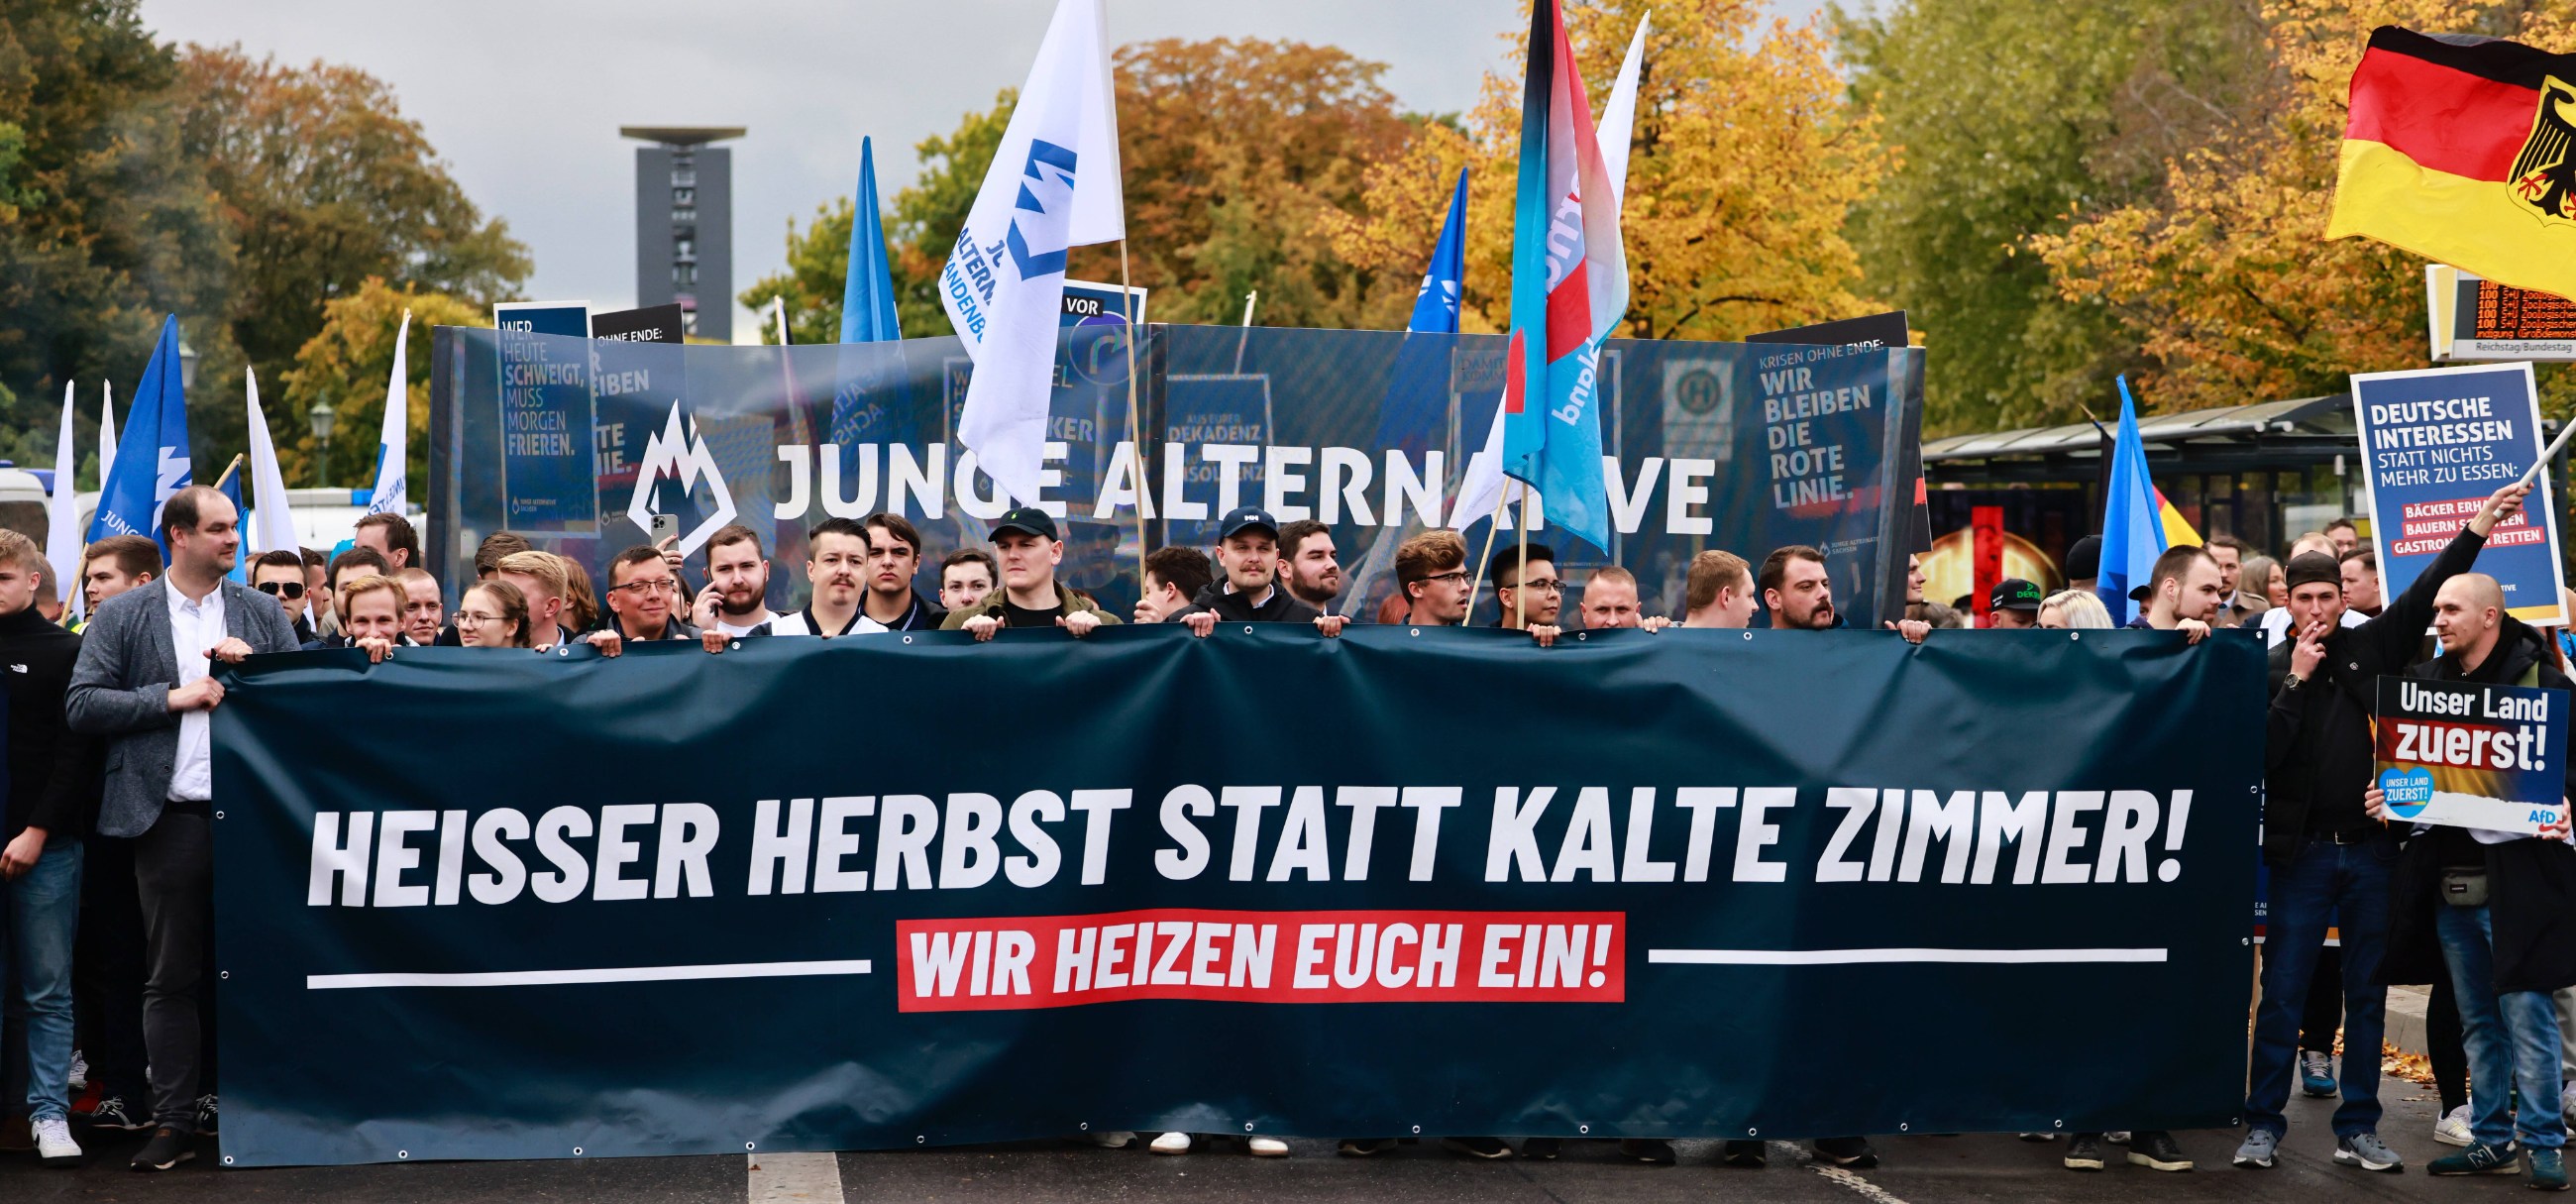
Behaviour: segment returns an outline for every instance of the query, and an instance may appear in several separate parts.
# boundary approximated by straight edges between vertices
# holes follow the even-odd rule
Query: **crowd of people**
[[[992,525],[991,546],[960,549],[938,563],[935,599],[914,586],[928,572],[920,533],[898,514],[827,518],[807,531],[804,605],[773,612],[769,548],[751,526],[724,526],[701,545],[696,589],[671,541],[616,552],[597,584],[582,565],[503,532],[484,539],[452,610],[407,518],[369,514],[337,555],[276,549],[239,566],[240,518],[223,492],[192,486],[167,499],[160,540],[120,535],[87,546],[76,576],[86,622],[66,622],[55,572],[26,536],[0,529],[0,656],[7,693],[6,826],[0,829],[0,965],[9,969],[7,1118],[0,1145],[77,1166],[76,1116],[94,1130],[150,1130],[131,1167],[165,1171],[219,1129],[210,987],[212,879],[209,718],[225,694],[213,667],[268,652],[347,647],[378,661],[400,646],[439,645],[547,651],[578,643],[616,657],[630,641],[690,640],[719,655],[750,639],[948,629],[987,641],[1003,628],[1054,628],[1075,639],[1123,619],[1059,578],[1065,542],[1044,510],[1012,509]],[[2433,1174],[2522,1173],[2531,1186],[2564,1189],[2565,1113],[2576,1106],[2576,906],[2576,853],[2563,826],[2539,836],[2393,824],[2373,783],[2372,698],[2381,674],[2568,687],[2561,644],[2509,615],[2496,580],[2473,570],[2487,532],[2521,506],[2519,485],[2492,495],[2432,566],[2383,606],[2373,557],[2350,522],[2302,537],[2277,561],[2226,535],[2166,552],[2134,594],[2136,627],[2178,631],[2196,645],[2218,627],[2254,627],[2271,643],[2264,850],[2271,886],[2240,1167],[2273,1167],[2290,1091],[2336,1096],[2337,1162],[2379,1172],[2405,1164],[2376,1134],[2386,984],[2433,983],[2432,1062],[2446,1111],[2433,1136],[2462,1150],[2431,1163]],[[1575,597],[1550,548],[1514,541],[1474,564],[1462,536],[1444,529],[1405,538],[1393,558],[1398,593],[1372,615],[1381,624],[1462,625],[1490,578],[1503,625],[1548,646],[1568,629],[1831,628],[1845,626],[1821,550],[1783,546],[1756,563],[1714,548],[1688,562],[1680,617],[1645,614],[1637,579],[1616,566],[1593,569]],[[1342,606],[1343,574],[1330,528],[1245,508],[1220,519],[1215,554],[1171,545],[1144,557],[1141,598],[1123,622],[1180,624],[1203,638],[1220,622],[1308,623],[1328,637],[1361,620]],[[2110,628],[2089,539],[2068,552],[2066,590],[2008,578],[1989,591],[1992,628]],[[2103,1170],[2106,1144],[2125,1143],[2127,1162],[2173,1172],[2194,1166],[2169,1133],[2073,1133],[2061,1159],[2070,1170]],[[1926,602],[1919,566],[1909,573],[1906,617],[1883,626],[1917,644],[1970,608]],[[1558,1139],[1442,1138],[1450,1152],[1477,1158],[1555,1158]],[[1854,1135],[1813,1142],[1818,1162],[1852,1169],[1878,1165],[1872,1143]],[[1668,1141],[1626,1138],[1619,1151],[1643,1163],[1674,1162]],[[1726,1165],[1764,1166],[1764,1141],[1724,1142]],[[1168,1131],[1146,1141],[1158,1153],[1186,1153],[1203,1137]],[[1339,1152],[1368,1157],[1397,1139],[1354,1136]],[[1254,1135],[1250,1153],[1285,1156],[1285,1142]],[[1103,1133],[1101,1145],[1134,1144],[1137,1133]]]

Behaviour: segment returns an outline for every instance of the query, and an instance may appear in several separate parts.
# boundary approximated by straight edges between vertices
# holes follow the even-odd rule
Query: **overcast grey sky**
[[[447,0],[431,5],[360,0],[144,0],[143,18],[164,40],[240,45],[294,64],[320,58],[361,67],[389,82],[469,195],[533,250],[533,298],[591,301],[594,311],[627,307],[635,297],[633,147],[616,134],[622,124],[743,125],[750,132],[734,146],[736,292],[783,264],[785,222],[853,189],[861,137],[874,136],[881,190],[889,194],[914,178],[913,144],[1022,81],[1052,8],[1052,0],[873,0],[836,4],[693,0]],[[1252,36],[1333,44],[1390,66],[1384,81],[1406,108],[1452,112],[1472,105],[1482,73],[1500,64],[1517,3],[1505,0],[1109,0],[1109,32],[1116,43],[1164,37]],[[1772,10],[1803,21],[1822,0],[1766,0]],[[753,338],[737,305],[737,339]]]

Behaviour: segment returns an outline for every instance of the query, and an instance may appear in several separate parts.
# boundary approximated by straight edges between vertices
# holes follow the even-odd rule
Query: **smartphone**
[[[651,517],[650,532],[652,540],[657,544],[663,540],[678,535],[677,520],[674,515],[656,513]]]

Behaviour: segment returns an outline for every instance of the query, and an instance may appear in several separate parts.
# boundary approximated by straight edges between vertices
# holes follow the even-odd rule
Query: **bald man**
[[[2552,992],[2576,982],[2576,932],[2557,918],[2576,912],[2576,857],[2565,819],[2539,835],[2418,824],[2407,846],[2392,907],[2391,958],[2424,961],[2420,925],[2407,925],[2402,917],[2432,917],[2434,936],[2457,998],[2470,1065],[2472,1145],[2427,1167],[2435,1175],[2507,1172],[2519,1143],[2528,1186],[2563,1190],[2565,1130],[2557,1108],[2537,1103],[2514,1109],[2512,1100],[2557,1101],[2563,1097],[2562,1034]],[[2570,680],[2550,664],[2547,637],[2511,616],[2497,580],[2473,571],[2452,577],[2436,591],[2432,624],[2444,655],[2406,670],[2406,676],[2438,681],[2538,686],[2566,692]],[[2485,906],[2467,907],[2436,902],[2445,881],[2463,871],[2483,873],[2488,887]],[[2364,797],[2370,816],[2383,821],[2392,818],[2378,789]],[[2561,766],[2562,793],[2576,791],[2576,774]]]
[[[1641,628],[1652,632],[1670,624],[1667,617],[1643,615],[1636,578],[1626,569],[1613,565],[1594,570],[1583,586],[1579,610],[1585,629]]]

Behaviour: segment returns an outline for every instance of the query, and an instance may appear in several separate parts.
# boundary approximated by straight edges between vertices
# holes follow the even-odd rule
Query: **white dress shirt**
[[[179,671],[178,687],[185,687],[210,675],[209,651],[226,638],[224,597],[220,581],[202,601],[190,600],[172,580],[165,587],[172,627],[173,652]],[[201,708],[184,712],[180,718],[176,756],[167,797],[171,800],[211,800],[210,737],[210,711]]]

